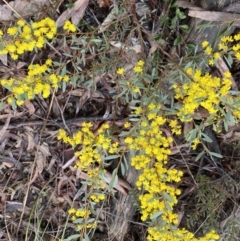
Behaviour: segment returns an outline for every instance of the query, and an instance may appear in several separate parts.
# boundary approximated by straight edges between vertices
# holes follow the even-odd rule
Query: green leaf
[[[64,80],[62,83],[62,91],[65,92],[66,90],[66,82]]]
[[[170,202],[171,202],[175,201],[173,199],[168,193],[164,192],[163,191],[163,195],[166,200]]]
[[[189,61],[184,68],[184,70],[186,70],[190,67],[192,66],[193,62],[194,61]]]
[[[129,135],[129,131],[123,131],[117,136],[121,137],[128,136]]]
[[[227,133],[228,131],[228,124],[226,120],[224,118],[224,128]]]
[[[84,235],[84,237],[83,241],[90,241],[89,237],[86,232]]]
[[[79,218],[77,219],[76,219],[72,222],[75,224],[82,224],[84,222],[84,218]]]
[[[61,66],[61,63],[54,61],[53,60],[53,65],[56,66]]]
[[[80,234],[76,234],[72,235],[62,241],[70,241],[75,240],[81,236]]]
[[[172,17],[171,25],[171,29],[175,28],[177,23],[178,18],[177,17],[176,15],[173,19]]]
[[[195,159],[195,161],[197,161],[202,157],[205,152],[203,151],[201,151],[197,156]]]
[[[118,169],[117,168],[113,170],[112,175],[113,178],[109,184],[110,189],[112,190],[112,188],[115,188],[118,182],[118,177],[117,173]]]
[[[205,141],[207,142],[210,143],[212,142],[212,139],[204,133],[202,131],[201,135],[205,137],[201,139]]]
[[[139,118],[130,118],[129,121],[139,121]]]
[[[96,220],[95,218],[91,218],[87,220],[87,224],[92,223]]]
[[[157,212],[150,217],[151,220],[154,220],[164,213],[164,211],[159,211]]]
[[[196,45],[194,51],[194,55],[196,55],[198,51],[198,46],[200,45]]]
[[[63,53],[64,56],[69,57],[74,57],[72,55],[67,53]],[[72,46],[71,48],[73,48]],[[79,48],[78,47],[78,49],[79,49]]]
[[[224,58],[228,64],[230,68],[232,66],[233,62],[232,54],[228,54],[227,58],[225,55]]]
[[[212,152],[209,151],[209,154],[218,158],[223,158],[223,156],[222,155],[218,153]]]
[[[188,142],[195,139],[197,134],[197,130],[196,129],[192,129],[189,133],[187,137],[186,136],[186,141],[188,141]]]
[[[179,26],[182,31],[184,32],[188,32],[189,30],[189,26],[187,25],[181,25]]]
[[[15,99],[13,97],[12,104],[11,105],[13,110],[15,110],[17,107]]]
[[[173,44],[176,46],[177,45],[181,43],[181,37],[179,36],[178,35],[176,39],[175,39]]]
[[[216,25],[210,24],[202,24],[200,25],[199,25],[195,28],[198,29],[202,29],[211,28],[215,26]]]
[[[181,19],[185,19],[186,17],[187,16],[183,13],[185,12],[179,11],[178,12],[178,17]]]
[[[178,1],[175,1],[171,6],[171,8],[174,8],[178,6]]]
[[[91,39],[91,42],[96,43],[101,43],[103,41],[100,39]]]
[[[105,161],[114,159],[119,158],[119,155],[108,155],[110,156],[106,156],[104,159]]]
[[[124,176],[126,173],[126,172],[125,168],[124,163],[121,162],[120,165],[121,170],[121,174]]]
[[[127,159],[125,155],[125,153],[123,156],[124,164],[127,170],[129,168],[129,164]]]

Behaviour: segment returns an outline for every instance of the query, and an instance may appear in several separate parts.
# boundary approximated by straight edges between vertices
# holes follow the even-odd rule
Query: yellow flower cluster
[[[240,95],[236,95],[238,96],[228,96],[228,98],[226,100],[226,106],[224,108],[228,114],[231,110],[233,116],[239,119],[240,119],[240,104],[239,106],[240,100]]]
[[[140,121],[139,126],[140,127],[139,132],[135,137],[126,137],[125,142],[129,148],[139,152],[139,154],[131,158],[131,165],[134,166],[137,170],[144,169],[135,185],[140,189],[144,188],[145,193],[139,197],[141,205],[142,215],[142,220],[144,221],[154,215],[158,210],[163,210],[166,212],[161,216],[171,222],[176,223],[176,215],[172,214],[169,209],[177,202],[176,195],[180,194],[180,191],[167,184],[173,181],[179,182],[183,172],[174,169],[168,170],[162,166],[167,163],[168,156],[171,152],[168,145],[174,140],[170,137],[165,137],[160,129],[162,125],[166,123],[166,119],[158,115],[156,111],[157,106],[152,103],[148,106],[148,111],[147,118]],[[164,195],[168,196],[170,200],[168,202],[168,208],[166,206]]]
[[[78,230],[87,229],[93,228],[94,230],[97,226],[97,222],[93,220],[94,221],[89,222],[90,216],[92,214],[90,210],[80,209],[70,208],[68,211],[69,215],[71,215],[71,220],[74,221],[80,218],[82,218],[82,221],[76,225]]]
[[[65,143],[71,145],[74,149],[78,145],[83,145],[81,151],[76,151],[75,154],[79,159],[76,164],[76,168],[80,168],[82,170],[86,170],[90,167],[96,163],[102,164],[102,151],[105,151],[111,154],[118,152],[118,142],[112,143],[106,132],[110,126],[107,124],[103,124],[98,131],[98,135],[96,137],[92,131],[91,132],[92,123],[88,123],[84,122],[81,129],[71,137],[67,136],[67,133],[63,130],[59,130],[58,140],[62,140]]]
[[[68,31],[71,32],[76,32],[76,30],[77,30],[75,25],[73,24],[68,20],[64,23],[63,29]]]
[[[137,64],[134,68],[134,72],[137,73],[142,73],[143,71],[144,61],[143,60],[139,60]]]
[[[194,151],[197,147],[197,146],[200,142],[201,141],[197,138],[195,138],[192,142],[191,146]]]
[[[169,127],[171,128],[171,132],[174,134],[179,135],[181,134],[181,125],[179,125],[177,120],[171,120],[169,123]]]
[[[182,106],[179,111],[177,115],[178,115],[181,121],[192,121],[192,114],[201,106],[205,108],[212,115],[216,115],[219,110],[219,106],[223,98],[226,97],[231,87],[231,79],[230,81],[231,73],[226,71],[223,78],[221,78],[212,76],[208,73],[204,74],[199,70],[193,70],[192,68],[188,68],[186,71],[189,77],[188,82],[180,86],[174,83],[173,87],[175,91],[175,98],[182,102]]]
[[[105,196],[102,192],[101,194],[92,194],[90,195],[90,199],[96,203],[100,202],[104,200],[105,200]]]
[[[240,38],[240,33],[238,33],[232,36],[225,36],[221,37],[220,41],[218,45],[218,51],[221,51],[219,52],[213,52],[213,50],[208,41],[203,41],[202,46],[204,48],[204,52],[210,57],[211,57],[209,61],[209,65],[214,65],[215,62],[220,58],[222,54],[226,53],[232,50],[237,60],[240,60],[240,46],[239,42]]]
[[[61,129],[58,135],[58,140],[62,140],[65,143],[70,145],[74,148],[79,145],[81,145],[81,150],[74,153],[77,158],[78,156],[78,161],[76,162],[75,167],[87,172],[90,180],[89,181],[96,189],[103,188],[104,186],[103,182],[100,177],[104,173],[99,167],[103,165],[105,155],[109,154],[118,153],[118,142],[112,143],[111,139],[108,135],[109,124],[103,124],[98,130],[98,134],[96,137],[91,129],[92,123],[83,122],[81,129],[70,138],[65,131]],[[98,199],[103,200],[103,195],[99,195],[95,197],[96,201]]]
[[[159,226],[150,227],[148,230],[149,236],[148,234],[147,240],[150,241],[196,241],[210,241],[219,240],[220,237],[219,236],[215,231],[211,231],[207,233],[204,237],[198,238],[200,239],[195,238],[193,234],[185,229],[172,229],[166,225],[162,228],[157,227]],[[157,240],[156,237],[159,237]]]
[[[60,83],[64,82],[68,82],[70,78],[68,75],[57,75],[53,73],[55,71],[51,68],[52,64],[52,60],[48,59],[43,65],[35,64],[29,65],[28,68],[27,76],[22,78],[18,78],[0,79],[0,85],[12,92],[12,96],[9,96],[7,100],[10,105],[14,102],[19,106],[23,104],[25,100],[30,100],[34,99],[34,96],[39,94],[43,96],[43,98],[47,98],[50,94],[51,88],[57,89]]]
[[[48,39],[50,40],[54,38],[57,32],[55,21],[47,17],[37,22],[34,22],[30,25],[25,21],[21,19],[17,21],[16,25],[7,29],[7,35],[2,32],[0,33],[2,40],[1,38],[3,44],[3,48],[0,52],[0,54],[10,54],[11,58],[15,60],[22,54],[27,51],[32,51],[36,48],[42,48]],[[9,36],[11,37],[9,44]],[[3,38],[6,36],[6,39]]]
[[[125,68],[118,68],[117,72],[118,73],[116,74],[123,75],[125,70],[123,69]]]
[[[165,137],[161,129],[162,125],[166,124],[167,120],[159,115],[160,107],[152,103],[144,110],[140,107],[136,108],[134,115],[142,115],[135,133],[131,136],[127,136],[124,141],[128,148],[137,154],[131,158],[131,165],[137,170],[142,169],[135,186],[144,193],[139,196],[141,213],[142,213],[141,219],[144,221],[151,219],[159,225],[149,227],[147,240],[152,241],[176,241],[187,241],[198,240],[205,241],[216,240],[220,237],[213,231],[207,234],[204,238],[196,239],[193,234],[184,229],[177,229],[176,226],[178,222],[178,215],[173,212],[173,207],[177,202],[177,197],[181,192],[180,190],[174,187],[173,182],[180,182],[183,172],[175,169],[168,169],[165,167],[168,157],[171,152],[168,145],[174,140],[170,137]],[[170,124],[172,128],[176,128],[177,122],[173,120]],[[161,222],[166,223],[161,226]]]
[[[104,164],[104,157],[110,153],[118,153],[118,142],[112,143],[111,138],[109,138],[109,124],[103,124],[98,130],[97,137],[91,129],[93,127],[92,123],[82,122],[82,128],[71,137],[69,137],[65,131],[61,129],[60,130],[57,138],[65,143],[70,145],[74,148],[80,146],[81,150],[74,153],[78,158],[75,167],[81,170],[81,171],[85,171],[88,176],[87,184],[91,189],[89,197],[93,205],[104,200],[105,200],[105,194],[99,193],[99,190],[104,189],[106,185],[103,180],[104,173],[104,169],[102,168]],[[68,213],[72,215],[72,221],[80,217],[84,217],[84,220],[88,221],[91,211],[70,209]],[[84,228],[96,228],[97,222],[95,221],[93,222],[87,222],[78,224],[77,227],[78,230],[82,230]],[[94,192],[96,189],[98,192]]]

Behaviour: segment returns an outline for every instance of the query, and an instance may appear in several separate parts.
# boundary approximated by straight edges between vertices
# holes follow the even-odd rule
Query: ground
[[[169,225],[167,229],[187,230],[196,237],[182,240],[219,240],[215,239],[199,239],[213,230],[220,235],[220,240],[238,240],[239,204],[239,108],[238,91],[239,85],[238,30],[222,31],[215,40],[205,38],[205,45],[187,42],[191,18],[187,16],[187,11],[174,1],[114,1],[105,0],[49,1],[26,1],[16,0],[10,3],[0,0],[1,40],[0,99],[0,240],[35,240],[39,241],[72,240],[152,240],[161,240],[159,234],[151,234],[151,228]],[[229,49],[206,49],[216,42],[230,45]],[[232,36],[233,40],[221,38],[225,36]],[[152,196],[146,202],[147,195]]]

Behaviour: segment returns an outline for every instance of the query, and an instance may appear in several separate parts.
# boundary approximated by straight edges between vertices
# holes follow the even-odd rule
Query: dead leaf
[[[33,135],[31,132],[27,131],[26,133],[28,141],[27,151],[30,152],[34,149],[35,145],[35,143]]]
[[[83,89],[78,88],[76,89],[75,89],[69,92],[68,94],[74,96],[80,97],[84,94],[85,90]]]
[[[100,8],[103,8],[101,7],[105,6],[105,2],[102,0],[97,0],[97,2]]]
[[[10,70],[11,69],[5,66],[0,66],[0,70],[1,78],[3,79],[7,79],[11,76],[9,75],[13,75],[13,72]]]
[[[114,21],[117,17],[118,16],[119,18],[118,13],[118,9],[117,5],[114,5],[113,9],[111,11],[101,25],[99,29],[98,33],[101,33],[105,31]]]
[[[86,8],[88,4],[82,8],[78,9],[75,13],[71,18],[71,20],[74,25],[78,25],[80,21],[84,15]]]
[[[183,131],[183,135],[186,136],[187,136],[187,135],[193,128],[193,122],[192,121],[190,122],[185,122],[184,124]]]
[[[76,113],[80,112],[79,111],[87,101],[87,100],[91,98],[91,91],[90,89],[86,89],[84,93],[83,93],[76,106]]]
[[[55,163],[57,163],[58,157],[57,156],[53,156],[51,159],[49,164],[48,165],[47,169],[46,170],[51,173],[52,171],[51,170]]]
[[[45,0],[31,1],[30,2],[25,0],[16,0],[0,6],[0,21],[6,21],[13,20],[15,17],[15,12],[19,15],[24,17],[25,16],[31,16],[40,11],[41,6],[50,4],[49,0]]]
[[[177,228],[179,226],[181,222],[183,217],[184,217],[185,212],[184,211],[180,211],[177,213],[178,217],[178,221]]]
[[[0,21],[7,21],[12,19],[12,12],[8,6],[6,5],[1,5],[0,8]]]
[[[39,145],[39,152],[40,150],[45,157],[51,156],[51,155],[48,144],[47,143],[43,143],[40,147]]]
[[[6,166],[7,168],[11,168],[15,165],[13,163],[9,162],[2,162],[2,165]],[[1,160],[0,159],[0,161],[1,161]]]
[[[0,141],[3,139],[7,131],[7,129],[9,125],[12,115],[10,114],[9,113],[6,121],[3,127],[0,131]]]
[[[1,54],[0,57],[1,62],[6,66],[8,65],[7,56],[7,54]],[[0,15],[1,17],[1,12]]]
[[[172,138],[172,134],[169,130],[165,128],[161,128],[161,131],[163,131],[167,137]],[[171,142],[170,145],[171,148],[173,148],[173,142]]]
[[[137,44],[131,47],[125,47],[122,43],[113,41],[111,41],[110,44],[115,47],[119,49],[123,49],[127,52],[131,50],[133,50],[137,53],[140,53],[141,51],[141,45]]]
[[[204,20],[212,22],[213,21],[220,21],[225,23],[229,23],[233,22],[233,25],[237,27],[240,27],[240,14],[229,13],[212,11],[202,11],[190,10],[188,14],[188,16],[201,19]]]
[[[27,64],[26,63],[26,62],[19,61],[17,64],[16,68],[19,69],[20,69]]]
[[[77,25],[83,16],[88,5],[89,1],[90,0],[78,0],[72,5],[74,6],[70,9],[68,9],[62,13],[59,17],[56,22],[57,27],[59,27],[63,26],[65,22],[71,18],[72,18],[72,23],[76,25]]]
[[[22,203],[14,201],[6,201],[6,212],[12,212],[17,210],[18,211],[22,212],[23,210],[24,205]]]
[[[170,149],[171,150],[171,154],[169,155],[174,155],[178,153],[181,153],[181,148],[188,148],[189,150],[190,145],[188,142],[187,144],[183,144],[178,146],[176,146]]]
[[[125,189],[130,190],[131,190],[131,188],[129,184],[127,182],[120,178],[118,178],[118,181],[115,187],[115,189],[116,189],[120,192],[125,195],[129,195],[128,194]],[[107,172],[106,172],[104,176],[104,179],[108,184],[112,181],[113,177],[111,173]]]
[[[177,2],[178,6],[178,7],[187,8],[193,10],[200,11],[204,11],[204,9],[195,5],[192,3],[191,2],[178,0]]]
[[[110,7],[110,3],[109,0],[97,0],[99,7],[101,8],[105,6]]]
[[[234,2],[236,3],[231,3],[225,7],[224,6],[224,11],[227,12],[237,12],[235,13],[240,12],[240,3],[238,2]]]
[[[27,99],[24,103],[24,104],[27,108],[29,112],[30,116],[31,115],[35,113],[35,108],[33,104],[31,104],[33,103],[28,100]]]
[[[64,184],[69,184],[74,192],[76,192],[76,188],[75,186],[68,177],[64,175],[64,176],[59,177],[58,180],[59,180],[57,186],[57,195],[60,196],[61,194],[61,190],[62,186],[66,185]]]
[[[37,151],[39,152],[36,152],[35,156],[37,165],[38,174],[41,174],[44,169],[46,165],[46,155],[45,157],[41,151]]]
[[[75,89],[69,92],[68,94],[72,96],[81,97],[87,92],[86,89],[82,89],[78,88],[79,89]],[[97,91],[91,91],[91,98],[104,98],[104,97],[101,92]]]
[[[51,197],[51,202],[56,205],[57,205],[64,202],[66,200],[62,197],[57,197],[56,195],[52,190]]]

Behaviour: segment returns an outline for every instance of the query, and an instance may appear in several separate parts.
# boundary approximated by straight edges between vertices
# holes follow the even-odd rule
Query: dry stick
[[[3,0],[4,3],[15,13],[18,17],[23,19],[23,17],[7,2],[5,1],[7,0]],[[48,41],[46,42],[48,46],[54,50],[59,56],[63,56],[62,55],[57,49],[55,49]],[[29,26],[30,26],[28,23],[26,24]]]

